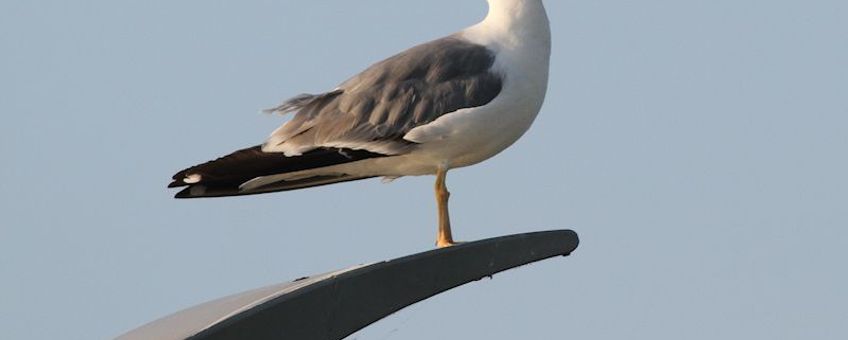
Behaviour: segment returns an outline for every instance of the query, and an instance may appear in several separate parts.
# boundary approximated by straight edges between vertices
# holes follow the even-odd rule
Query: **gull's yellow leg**
[[[451,246],[455,244],[452,237],[448,208],[448,202],[450,194],[446,186],[446,179],[447,169],[439,167],[436,175],[435,190],[438,208],[438,216],[439,222],[436,245],[440,248]]]

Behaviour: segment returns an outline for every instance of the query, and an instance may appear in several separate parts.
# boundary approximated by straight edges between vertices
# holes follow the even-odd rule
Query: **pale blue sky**
[[[557,339],[848,339],[848,175],[848,2],[842,1],[645,1],[547,1],[555,43],[548,100],[533,128],[517,144],[489,162],[449,174],[456,237],[467,240],[554,228],[573,228],[583,240],[574,256],[524,268],[469,285],[410,308],[356,335],[357,339]],[[231,199],[176,201],[165,187],[175,170],[260,141],[284,119],[257,113],[294,94],[326,90],[369,64],[419,42],[453,32],[481,19],[485,12],[484,0],[388,1],[42,1],[0,0],[0,273],[0,339],[106,339],[177,310],[221,296],[306,275],[430,249],[436,232],[431,177],[407,178],[386,185],[374,180],[288,193]]]

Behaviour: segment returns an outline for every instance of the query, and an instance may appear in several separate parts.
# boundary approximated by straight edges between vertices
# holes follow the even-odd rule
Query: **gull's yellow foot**
[[[448,239],[438,239],[435,245],[439,248],[445,248],[462,244],[463,244],[467,242],[459,241],[455,241]]]
[[[462,242],[456,242],[449,240],[437,240],[436,244],[438,248],[444,248],[453,246],[458,244]]]

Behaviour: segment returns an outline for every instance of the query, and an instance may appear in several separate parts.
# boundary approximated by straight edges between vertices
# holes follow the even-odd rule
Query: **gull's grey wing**
[[[296,155],[321,147],[335,147],[374,152],[387,155],[401,154],[415,144],[404,140],[403,136],[414,128],[431,122],[443,115],[464,108],[483,106],[495,98],[501,91],[503,78],[491,70],[495,60],[495,54],[484,46],[469,42],[458,36],[450,36],[414,47],[374,65],[343,83],[333,91],[317,95],[300,95],[271,110],[280,113],[297,112],[293,119],[274,132],[262,148],[267,152],[284,152],[289,155]]]

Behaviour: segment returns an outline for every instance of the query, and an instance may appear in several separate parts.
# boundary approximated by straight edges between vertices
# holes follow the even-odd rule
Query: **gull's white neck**
[[[481,157],[455,160],[456,164],[471,164],[496,154],[517,140],[530,126],[537,115],[544,101],[547,89],[551,47],[551,35],[547,15],[541,0],[489,0],[489,13],[483,21],[461,32],[460,35],[471,42],[485,46],[495,53],[495,60],[491,70],[503,78],[503,88],[500,94],[490,103],[476,110],[473,118],[490,133],[475,131],[471,134],[480,138],[479,143],[471,142],[465,144],[479,146],[479,150],[470,153]]]
[[[542,0],[489,0],[489,11],[485,20],[459,33],[465,38],[474,43],[483,45],[497,53],[493,70],[502,74],[506,78],[505,86],[509,88],[514,87],[517,92],[526,93],[529,100],[533,101],[533,107],[541,106],[547,86],[551,47],[551,36],[548,18]]]
[[[550,54],[550,31],[548,18],[542,0],[487,0],[489,4],[489,12],[485,19],[476,25],[466,29],[463,33],[469,40],[499,49],[513,49],[522,46],[531,45],[542,50],[537,52]]]

